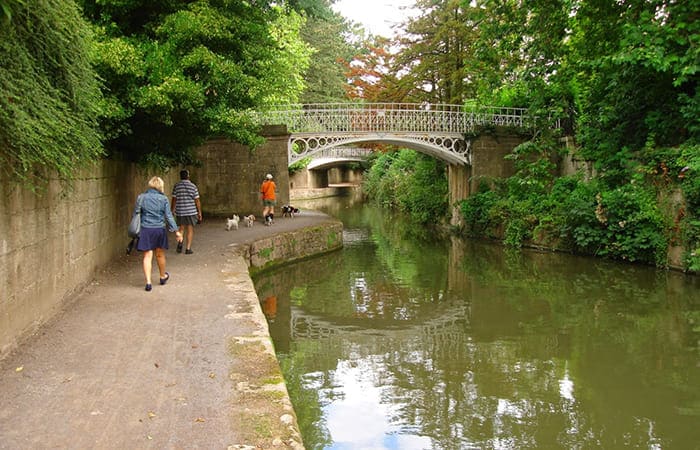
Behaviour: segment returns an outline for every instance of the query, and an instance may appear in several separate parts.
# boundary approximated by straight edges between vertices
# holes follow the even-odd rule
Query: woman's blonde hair
[[[151,189],[152,188],[156,189],[162,193],[164,192],[164,183],[163,179],[157,176],[154,176],[149,180],[148,185]]]

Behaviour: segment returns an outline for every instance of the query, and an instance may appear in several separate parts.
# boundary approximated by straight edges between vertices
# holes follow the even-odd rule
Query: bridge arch
[[[288,148],[290,165],[302,159],[330,149],[348,145],[368,143],[377,143],[388,144],[411,149],[427,154],[451,164],[471,165],[471,141],[458,134],[438,134],[434,135],[413,133],[394,133],[342,134],[329,134],[322,136],[311,133],[291,133]]]
[[[326,170],[334,167],[343,166],[354,163],[360,163],[364,160],[361,158],[316,158],[310,162],[306,168],[309,170]]]

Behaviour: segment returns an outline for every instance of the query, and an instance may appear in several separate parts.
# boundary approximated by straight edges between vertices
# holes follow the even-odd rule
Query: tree
[[[574,18],[571,60],[580,59],[574,80],[580,117],[579,126],[579,139],[593,158],[613,164],[622,151],[637,150],[647,146],[676,146],[690,139],[697,140],[700,131],[698,115],[700,108],[697,85],[698,58],[697,37],[699,33],[697,2],[651,1],[636,0],[623,3],[592,2],[581,5]]]
[[[37,0],[18,1],[4,0],[0,5],[4,17],[0,17],[0,113],[0,166],[4,175],[20,180],[25,186],[36,189],[42,187],[47,179],[44,169],[55,170],[61,179],[70,181],[78,169],[102,155],[101,138],[95,118],[99,115],[100,92],[96,76],[89,59],[90,31],[74,1],[57,2]]]
[[[327,0],[307,0],[303,12],[307,17],[305,26],[301,29],[301,35],[304,41],[313,49],[314,53],[304,77],[306,88],[301,97],[302,103],[314,103],[337,102],[345,100],[346,96],[345,86],[347,82],[344,72],[344,66],[356,51],[355,46],[348,42],[346,38],[351,32],[349,25],[340,15],[332,10]]]
[[[628,178],[627,167],[634,153],[644,148],[659,146],[675,146],[698,138],[700,105],[697,92],[698,51],[697,38],[699,34],[697,1],[685,2],[674,0],[632,0],[621,2],[598,0],[579,2],[568,0],[487,0],[468,4],[476,6],[478,31],[476,58],[495,70],[476,70],[477,78],[490,81],[477,89],[481,100],[512,106],[527,106],[541,116],[555,115],[568,121],[567,132],[575,132],[586,156],[599,162],[615,183]]]
[[[297,13],[274,5],[273,1],[235,2],[220,0],[187,1],[183,0],[83,0],[84,13],[94,24],[99,41],[95,51],[96,66],[104,82],[107,114],[102,118],[110,154],[123,153],[127,158],[163,167],[192,162],[191,150],[210,135],[222,134],[245,144],[256,145],[259,141],[255,127],[245,112],[265,105],[296,101],[304,86],[302,76],[308,64],[310,50],[298,37],[303,21]]]
[[[476,35],[476,24],[473,18],[473,7],[464,4],[459,0],[416,0],[416,6],[423,12],[416,17],[408,20],[405,26],[406,35],[397,42],[400,48],[391,71],[400,75],[401,91],[408,92],[406,96],[416,101],[426,101],[434,103],[462,104],[467,98],[473,98],[475,94],[476,75],[470,66],[470,61],[474,60],[474,43]]]
[[[393,56],[389,51],[390,43],[389,39],[379,36],[368,36],[362,41],[360,52],[349,61],[345,63],[345,75],[348,81],[345,88],[348,97],[352,99],[361,99],[370,102],[379,102],[402,101],[401,96],[397,94],[393,87],[397,86],[397,78],[392,74]]]

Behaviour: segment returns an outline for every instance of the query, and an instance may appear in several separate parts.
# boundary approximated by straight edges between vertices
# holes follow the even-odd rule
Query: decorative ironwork
[[[408,146],[447,161],[454,164],[471,164],[471,142],[465,139],[463,135],[452,133],[412,133],[408,132],[398,133],[390,133],[354,132],[336,133],[292,133],[289,140],[289,164],[304,158],[340,146],[373,142],[382,142],[399,146]]]
[[[326,339],[334,337],[341,337],[349,340],[366,337],[380,338],[400,338],[404,336],[422,336],[428,339],[438,339],[442,336],[463,332],[471,320],[471,305],[466,305],[462,302],[458,303],[451,302],[449,312],[442,308],[434,312],[434,316],[417,321],[397,321],[393,327],[386,327],[386,319],[377,327],[372,326],[372,320],[364,319],[355,320],[346,319],[340,323],[335,323],[317,315],[309,313],[298,307],[291,307],[291,331],[293,339]]]
[[[454,164],[471,164],[471,153],[470,142],[466,137],[479,126],[497,125],[523,128],[528,125],[529,119],[526,108],[471,107],[460,105],[436,104],[371,103],[329,103],[280,106],[256,114],[260,124],[284,124],[291,134],[289,145],[289,163],[337,146],[365,142],[380,142],[413,147]]]
[[[354,158],[365,159],[373,153],[373,149],[358,147],[333,147],[322,151],[315,155],[316,158]]]

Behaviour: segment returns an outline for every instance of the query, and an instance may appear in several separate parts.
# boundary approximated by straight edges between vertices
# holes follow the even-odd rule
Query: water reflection
[[[352,449],[557,448],[693,448],[699,440],[700,386],[698,349],[700,309],[699,279],[671,272],[550,253],[504,251],[500,246],[456,239],[440,240],[392,214],[391,218],[370,207],[354,208],[336,204],[334,213],[345,222],[346,247],[341,251],[259,276],[256,283],[260,299],[276,298],[271,331],[307,448]]]

